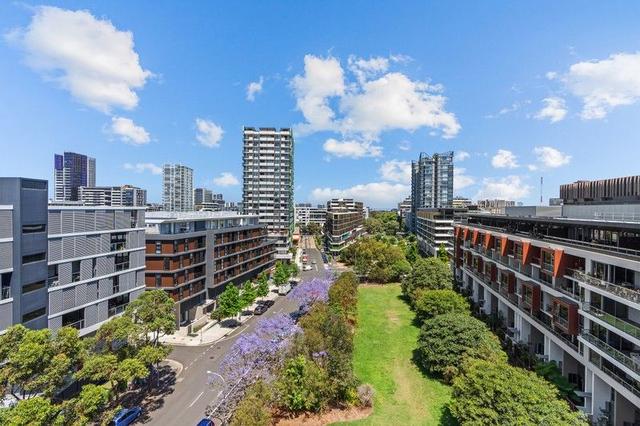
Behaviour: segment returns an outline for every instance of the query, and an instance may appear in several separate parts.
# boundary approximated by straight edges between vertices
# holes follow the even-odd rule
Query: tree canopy
[[[421,290],[414,291],[414,308],[418,317],[422,319],[428,319],[446,313],[468,313],[470,309],[469,302],[462,296],[454,291],[449,289],[435,290]]]
[[[558,393],[554,386],[532,372],[511,366],[505,363],[476,359],[467,361],[463,367],[463,373],[453,380],[453,399],[450,405],[450,411],[460,424],[491,425],[504,424],[507,418],[520,425],[587,425],[582,413],[571,411],[566,402],[558,398]]]
[[[406,276],[402,283],[402,290],[404,295],[408,297],[413,304],[414,294],[418,289],[428,290],[449,289],[453,289],[453,275],[449,265],[434,257],[420,258],[414,263],[411,273]]]

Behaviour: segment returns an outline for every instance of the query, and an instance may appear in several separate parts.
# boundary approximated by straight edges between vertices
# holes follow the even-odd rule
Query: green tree
[[[540,376],[544,378],[555,386],[562,397],[570,399],[575,402],[579,402],[579,399],[575,391],[576,386],[573,384],[563,375],[561,370],[553,360],[549,362],[538,362],[535,366],[534,371]]]
[[[257,297],[256,290],[250,281],[246,281],[242,286],[240,293],[240,297],[241,301],[242,309],[245,309],[252,305],[256,298]]]
[[[262,280],[258,279],[258,282],[256,288],[256,296],[260,298],[262,298],[266,297],[269,293],[269,288],[268,281],[266,280]]]
[[[408,241],[406,244],[405,252],[405,256],[408,262],[413,265],[420,256],[418,251],[417,244],[416,242],[412,242]]]
[[[425,321],[421,329],[418,343],[417,358],[420,365],[426,370],[449,381],[459,373],[459,367],[464,360],[469,357],[497,361],[506,361],[506,355],[502,350],[498,339],[483,322],[467,314],[455,313],[449,313],[440,315]]]
[[[453,381],[453,397],[450,407],[451,414],[457,419],[460,424],[489,425],[504,424],[507,419],[517,425],[587,425],[584,415],[578,412],[571,411],[567,403],[559,399],[557,390],[550,384],[534,373],[499,362],[480,360],[468,360],[463,367],[463,373]]]
[[[288,267],[284,263],[280,262],[276,262],[275,269],[273,276],[273,281],[275,285],[280,286],[285,285],[288,281],[290,276]]]
[[[90,382],[99,383],[108,382],[110,387],[116,396],[117,394],[117,381],[115,376],[119,363],[117,356],[113,354],[93,354],[86,359],[82,367],[75,375],[76,379],[81,380],[85,380]]]
[[[158,345],[160,336],[173,333],[177,328],[173,301],[164,290],[152,290],[144,292],[127,306],[124,316],[129,317],[134,325],[139,326],[139,331],[146,344],[150,343],[154,345]]]
[[[19,401],[14,408],[2,410],[0,417],[1,424],[9,426],[21,426],[25,425],[34,426],[47,426],[61,423],[57,417],[60,413],[60,407],[52,404],[50,400],[44,397],[38,396],[28,399]]]
[[[428,258],[420,258],[414,264],[412,272],[402,281],[402,290],[404,295],[410,299],[413,305],[414,292],[419,289],[429,290],[444,289],[453,289],[453,275],[450,267],[433,256]]]
[[[71,409],[67,411],[72,411],[75,417],[77,417],[76,424],[82,424],[89,423],[98,419],[108,404],[109,400],[109,390],[102,386],[91,384],[87,384],[83,386],[79,396],[71,401],[72,405]]]
[[[469,303],[464,297],[452,290],[446,289],[442,290],[419,290],[415,292],[414,308],[418,317],[422,319],[428,319],[442,314],[451,313],[469,313],[470,309]]]
[[[444,263],[449,264],[449,254],[446,249],[445,244],[441,243],[438,249],[437,254],[437,258]]]
[[[322,227],[320,224],[312,222],[307,225],[306,230],[308,234],[315,235],[320,235],[322,232]]]
[[[276,383],[277,400],[280,405],[289,411],[294,412],[312,411],[317,412],[323,410],[328,404],[328,399],[326,394],[327,384],[327,376],[326,372],[313,362],[300,355],[287,360]]]
[[[249,387],[243,398],[235,409],[231,423],[231,426],[267,426],[272,424],[272,419],[270,405],[272,397],[272,390],[264,381],[260,380]]]
[[[238,315],[242,309],[242,303],[239,289],[233,283],[229,283],[223,292],[218,297],[217,309],[212,312],[211,317],[214,319],[222,320],[228,318]]]

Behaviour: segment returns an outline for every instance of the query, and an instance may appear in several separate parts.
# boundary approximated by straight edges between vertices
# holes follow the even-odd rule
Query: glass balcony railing
[[[586,330],[582,332],[581,337],[596,347],[600,350],[608,355],[612,358],[624,365],[631,370],[640,375],[640,365],[629,356],[623,352],[611,346],[604,341],[593,335],[588,331]]]
[[[632,301],[636,303],[640,303],[640,291],[634,288],[627,287],[617,284],[612,283],[588,274],[583,271],[567,268],[567,273],[570,277],[589,285],[600,288],[620,297]]]
[[[632,336],[636,338],[640,339],[640,326],[636,325],[603,311],[597,307],[585,302],[582,306],[582,309],[587,312],[599,319]]]
[[[123,305],[116,306],[108,309],[108,317],[111,317],[122,313],[125,311],[128,304],[121,304]]]
[[[83,328],[84,328],[84,326],[85,320],[83,319],[80,320],[75,322],[63,324],[63,327],[70,327],[75,328],[79,330]]]

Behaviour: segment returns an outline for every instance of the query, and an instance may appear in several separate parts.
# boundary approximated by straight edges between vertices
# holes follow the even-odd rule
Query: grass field
[[[411,361],[413,351],[416,346],[419,328],[412,324],[414,314],[400,298],[400,286],[395,284],[382,286],[363,286],[359,287],[358,310],[358,326],[355,338],[354,367],[356,374],[362,382],[371,384],[375,390],[374,413],[366,419],[345,423],[351,425],[436,425],[449,424],[444,415],[444,408],[450,397],[449,387],[424,375]]]

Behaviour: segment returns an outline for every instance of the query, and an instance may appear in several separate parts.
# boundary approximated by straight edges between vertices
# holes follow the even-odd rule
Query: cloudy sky
[[[391,207],[409,193],[409,162],[423,152],[456,151],[455,194],[476,198],[499,197],[534,203],[539,199],[539,179],[545,177],[544,198],[556,196],[561,182],[639,174],[640,119],[640,3],[634,2],[489,2],[393,2],[345,1],[219,2],[53,2],[45,4],[26,2],[0,3],[0,116],[1,176],[52,177],[53,154],[67,150],[96,156],[98,185],[134,184],[148,189],[151,201],[160,201],[162,163],[179,161],[193,168],[197,186],[206,186],[237,202],[241,197],[242,165],[241,126],[293,127],[295,134],[295,201],[323,202],[334,196],[353,196],[374,207]]]

